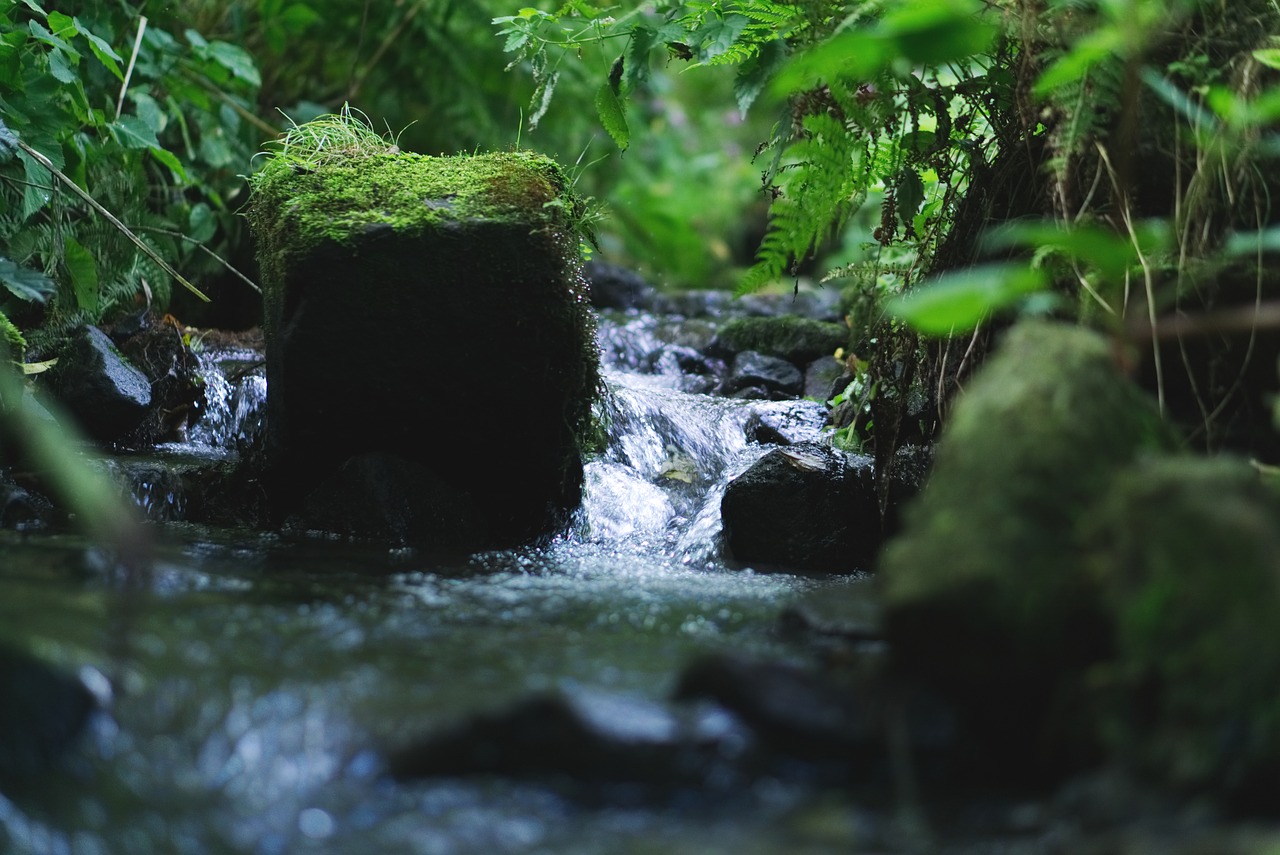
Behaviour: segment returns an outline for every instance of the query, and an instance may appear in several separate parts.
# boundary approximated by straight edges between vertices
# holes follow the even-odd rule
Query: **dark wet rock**
[[[389,760],[390,772],[397,778],[492,776],[533,779],[560,785],[587,798],[650,797],[674,788],[703,787],[716,781],[726,764],[733,764],[747,746],[747,738],[736,721],[716,709],[692,708],[676,711],[650,701],[579,687],[568,687],[521,701],[504,710],[478,715],[457,726],[395,753]],[[597,787],[614,787],[606,796]]]
[[[472,496],[451,486],[426,466],[392,455],[373,453],[353,456],[306,497],[299,511],[287,520],[287,528],[303,531],[316,531],[359,539],[378,540],[395,543],[419,543],[446,550],[465,549],[471,544],[484,541],[490,535],[481,528],[483,517]]]
[[[965,716],[971,737],[987,746],[993,763],[1049,772],[1085,758],[1070,745],[1052,737],[1059,718],[1071,719],[1079,710],[1062,709],[1082,671],[1110,655],[1112,634],[1081,544],[1082,523],[1106,491],[1116,472],[1143,454],[1177,445],[1151,401],[1117,371],[1110,343],[1101,336],[1073,326],[1028,321],[1013,328],[956,405],[941,441],[927,486],[907,510],[903,532],[882,551],[879,563],[885,593],[887,634],[896,668],[953,698]]]
[[[769,748],[797,757],[813,759],[846,758],[858,747],[878,749],[882,733],[877,709],[858,703],[851,686],[838,684],[829,675],[785,663],[754,660],[730,654],[713,654],[691,663],[680,675],[674,695],[677,700],[709,700],[733,713],[753,730]]]
[[[616,264],[593,259],[585,265],[584,274],[590,285],[591,301],[593,306],[598,309],[632,309],[644,307],[652,300],[653,288],[644,278],[634,271]]]
[[[784,428],[773,415],[754,411],[748,418],[744,425],[744,432],[749,442],[759,444],[790,445],[792,441],[785,432]]]
[[[825,402],[842,392],[852,378],[848,373],[845,363],[829,354],[818,358],[809,363],[804,370],[804,396]]]
[[[22,650],[3,642],[0,646],[0,787],[9,793],[36,776],[52,770],[83,730],[95,706],[95,699],[80,680],[61,672]]]
[[[299,510],[306,497],[353,455],[390,454],[429,470],[441,494],[472,494],[474,502],[454,506],[475,515],[455,532],[485,533],[475,550],[529,543],[561,529],[582,499],[581,450],[590,439],[592,406],[599,387],[599,356],[571,212],[576,204],[564,175],[551,160],[527,151],[433,158],[409,154],[348,160],[299,173],[277,158],[256,173],[248,214],[262,268],[267,367],[267,488],[281,518]],[[369,521],[377,531],[398,510],[389,508]],[[424,206],[421,199],[449,197],[449,206]],[[369,489],[364,498],[377,501],[383,495]]]
[[[127,361],[104,332],[96,327],[84,326],[74,331],[59,354],[57,365],[47,373],[48,383],[54,395],[88,436],[102,442],[116,442],[138,427],[148,413],[151,402],[150,382],[144,373]]]
[[[741,564],[762,564],[814,572],[839,573],[868,568],[880,544],[880,519],[869,458],[850,458],[843,453],[818,443],[805,443],[768,453],[727,486],[721,505],[725,542],[729,557]]]
[[[132,446],[142,447],[170,440],[185,441],[189,425],[199,419],[205,406],[203,382],[200,376],[198,358],[191,350],[180,327],[172,321],[165,322],[150,316],[144,316],[141,327],[122,340],[120,324],[112,328],[113,340],[122,341],[120,349],[127,359],[145,374],[150,384],[151,400],[148,412],[141,424],[131,432],[126,441]],[[136,324],[129,323],[122,328],[132,330]]]
[[[803,389],[803,376],[798,368],[786,360],[748,351],[738,354],[734,358],[729,374],[721,388],[722,393],[729,395],[756,388],[765,390],[767,394],[759,397],[771,397],[775,394],[790,397],[798,396]]]
[[[15,482],[9,474],[0,472],[0,528],[9,530],[26,531],[45,529],[55,521],[55,511],[53,503],[45,496],[38,492],[33,492]]]
[[[754,317],[732,319],[722,326],[708,349],[712,354],[726,358],[744,352],[754,352],[785,360],[796,366],[803,366],[823,356],[830,356],[847,342],[848,330],[841,325],[792,316]]]

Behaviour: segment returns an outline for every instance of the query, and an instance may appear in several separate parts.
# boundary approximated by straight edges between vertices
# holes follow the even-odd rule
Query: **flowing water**
[[[163,471],[233,454],[259,430],[265,383],[244,355],[227,355],[208,387],[209,411],[184,444],[162,448],[154,459],[113,464],[156,525],[153,553],[143,571],[126,572],[107,554],[73,536],[0,534],[0,622],[4,635],[81,677],[102,697],[105,709],[59,771],[0,801],[0,853],[47,853],[715,853],[828,852],[834,844],[824,793],[765,779],[729,796],[621,806],[584,805],[547,786],[491,779],[393,781],[384,773],[387,753],[471,716],[557,686],[578,686],[640,700],[665,700],[683,666],[702,653],[728,650],[778,660],[803,659],[808,653],[777,632],[777,616],[792,599],[817,586],[848,583],[728,568],[719,557],[719,501],[726,483],[767,449],[748,441],[749,425],[762,421],[795,440],[819,437],[824,413],[817,404],[728,401],[682,391],[688,380],[661,358],[637,371],[652,348],[650,319],[633,319],[601,330],[610,390],[601,413],[610,435],[607,449],[586,467],[586,499],[574,528],[548,546],[444,560],[415,551],[183,524],[182,488]]]

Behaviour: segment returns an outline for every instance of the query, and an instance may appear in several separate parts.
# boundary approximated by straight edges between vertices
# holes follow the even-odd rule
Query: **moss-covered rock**
[[[751,351],[787,360],[801,367],[820,357],[830,355],[848,343],[849,331],[843,325],[793,316],[747,317],[730,320],[719,330],[713,348],[728,355]]]
[[[1208,460],[1191,458],[1158,460],[1133,466],[1120,475],[1096,511],[1090,533],[1094,569],[1114,625],[1115,657],[1092,671],[1090,683],[1098,700],[1096,725],[1109,752],[1166,783],[1193,788],[1225,788],[1237,799],[1274,800],[1274,782],[1280,774],[1280,556],[1280,501],[1247,463],[1232,459]]]
[[[249,218],[263,275],[267,345],[269,489],[279,514],[285,514],[352,455],[387,453],[423,465],[460,493],[460,504],[483,508],[484,542],[452,545],[481,547],[525,540],[553,530],[581,498],[581,463],[578,450],[598,384],[598,358],[575,228],[581,210],[558,167],[547,158],[527,152],[451,157],[428,157],[376,149],[314,162],[278,156],[254,176]],[[448,542],[458,532],[444,521],[433,528],[426,514],[416,539]]]
[[[1083,566],[1080,530],[1089,508],[1105,493],[1115,472],[1145,451],[1170,448],[1175,444],[1152,403],[1117,371],[1107,341],[1077,327],[1030,321],[1014,327],[956,406],[937,451],[934,473],[917,502],[906,510],[904,531],[883,551],[880,564],[886,600],[887,631],[897,667],[941,687],[964,701],[977,732],[985,731],[1016,752],[1029,753],[1017,737],[1040,738],[1044,715],[1063,688],[1063,678],[1107,655],[1110,641],[1096,590]]]

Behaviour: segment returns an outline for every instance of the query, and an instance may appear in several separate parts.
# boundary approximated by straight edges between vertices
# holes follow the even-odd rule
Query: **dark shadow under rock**
[[[444,549],[464,549],[487,534],[478,528],[483,517],[471,496],[449,485],[424,465],[388,454],[371,453],[352,456],[306,497],[299,512],[287,521],[286,528],[305,531],[317,531],[353,538],[417,544]]]
[[[590,293],[592,306],[598,309],[632,309],[643,308],[652,301],[654,289],[644,278],[634,271],[619,265],[594,259],[585,265],[584,275],[590,285]]]
[[[737,563],[761,563],[804,571],[838,573],[867,568],[881,543],[880,516],[868,458],[849,458],[843,453],[816,443],[804,443],[770,452],[728,485],[721,506],[725,543],[730,557]]]

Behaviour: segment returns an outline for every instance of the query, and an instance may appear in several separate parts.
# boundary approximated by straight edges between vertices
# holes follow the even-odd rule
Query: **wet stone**
[[[146,375],[128,362],[116,349],[108,336],[97,327],[85,326],[73,332],[58,358],[58,365],[48,373],[52,392],[91,438],[104,442],[113,442],[122,438],[139,425],[146,416],[151,402],[151,385]]]
[[[35,777],[53,769],[84,728],[96,705],[93,696],[80,681],[51,667],[23,650],[0,643],[0,788],[9,794]]]
[[[818,443],[802,443],[790,448],[771,451],[728,485],[721,506],[727,552],[735,562],[767,565],[762,570],[777,567],[814,572],[839,573],[868,568],[881,541],[880,517],[869,458],[850,458],[843,453]]]
[[[767,392],[793,397],[798,396],[803,390],[803,376],[799,369],[786,360],[752,351],[747,351],[735,355],[728,377],[722,387],[723,392],[730,395],[751,388],[761,388]]]

